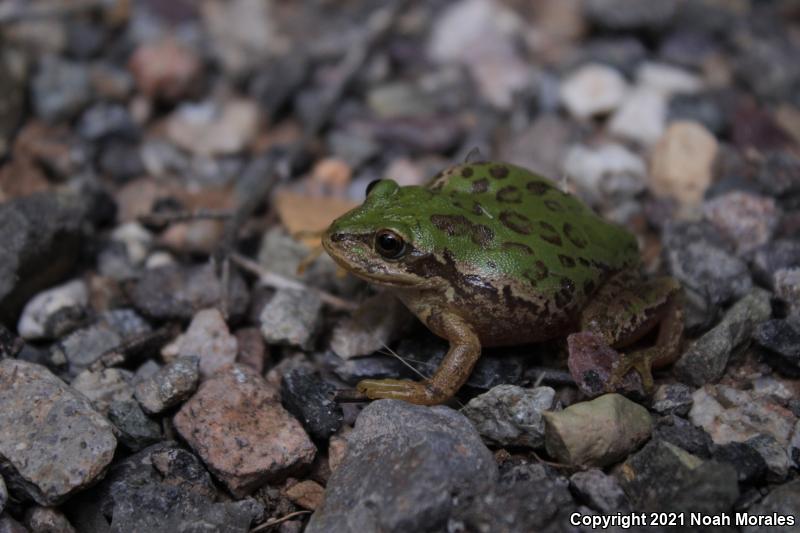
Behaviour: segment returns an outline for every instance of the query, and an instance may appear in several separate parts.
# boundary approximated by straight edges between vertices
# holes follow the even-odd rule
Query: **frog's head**
[[[435,282],[427,278],[415,267],[419,259],[429,255],[436,244],[423,216],[439,199],[427,189],[420,187],[400,187],[393,180],[380,180],[369,185],[365,202],[334,221],[323,236],[322,243],[327,252],[339,265],[358,276],[371,282],[397,288],[426,288]]]

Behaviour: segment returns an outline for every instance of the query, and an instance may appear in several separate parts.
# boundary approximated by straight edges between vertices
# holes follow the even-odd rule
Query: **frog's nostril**
[[[344,240],[345,236],[345,234],[340,232],[336,232],[331,234],[329,238],[331,242],[335,243]]]

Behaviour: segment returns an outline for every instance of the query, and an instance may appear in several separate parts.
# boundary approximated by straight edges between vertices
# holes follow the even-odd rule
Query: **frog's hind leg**
[[[434,331],[449,339],[450,345],[448,352],[432,377],[422,382],[418,382],[406,380],[386,379],[377,380],[373,379],[363,380],[357,384],[357,390],[371,399],[397,399],[420,405],[435,405],[449,400],[467,380],[480,356],[481,346],[478,337],[465,322],[455,315],[444,314],[433,318],[434,324],[429,324]]]
[[[680,286],[675,279],[664,277],[647,280],[637,278],[628,273],[620,273],[599,290],[592,302],[583,310],[580,329],[596,333],[610,346],[617,349],[627,348],[658,327],[655,345],[622,353],[613,370],[607,387],[613,391],[632,368],[641,376],[645,392],[650,392],[653,386],[652,369],[670,364],[679,356],[683,330],[683,313],[680,295]]]

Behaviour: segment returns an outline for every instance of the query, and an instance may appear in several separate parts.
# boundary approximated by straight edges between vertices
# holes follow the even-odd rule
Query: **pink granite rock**
[[[235,364],[218,372],[202,384],[195,395],[184,404],[174,419],[176,429],[192,448],[235,496],[242,497],[266,482],[277,482],[309,466],[315,457],[316,449],[299,422],[282,407],[276,390],[249,367]]]

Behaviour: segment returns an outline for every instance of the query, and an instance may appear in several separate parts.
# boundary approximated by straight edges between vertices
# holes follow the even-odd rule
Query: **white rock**
[[[628,86],[622,75],[614,69],[608,66],[600,64],[587,64],[567,76],[560,88],[560,95],[561,101],[569,113],[576,118],[583,119],[612,112],[620,106],[628,93]]]
[[[49,319],[59,310],[71,307],[85,307],[88,303],[88,288],[83,280],[77,279],[49,289],[34,296],[25,306],[18,323],[17,329],[20,336],[28,340],[42,339],[47,333],[45,328]]]
[[[703,126],[697,122],[680,120],[672,123],[654,148],[651,160],[651,188],[656,195],[672,197],[685,205],[698,205],[702,200],[705,192],[712,180],[713,163],[718,149],[718,143],[715,137]]]
[[[257,134],[260,112],[256,103],[246,99],[234,99],[219,105],[212,102],[205,102],[197,104],[183,104],[170,115],[167,124],[167,135],[171,141],[185,150],[197,155],[212,156],[240,153]]]
[[[125,247],[128,257],[133,264],[138,265],[142,264],[145,260],[152,246],[153,240],[152,234],[138,222],[129,222],[116,227],[111,234],[111,240],[122,243]]]
[[[617,192],[621,189],[628,188],[631,195],[638,193],[643,189],[646,172],[646,166],[643,159],[620,144],[607,144],[596,147],[591,147],[583,145],[575,145],[569,149],[563,163],[563,170],[568,179],[573,179],[581,189],[588,194],[596,195],[601,191],[612,193]],[[621,183],[630,187],[620,187]]]
[[[667,108],[667,98],[663,92],[647,87],[638,87],[627,95],[623,104],[612,117],[609,123],[609,132],[621,138],[637,142],[644,145],[650,145],[658,141],[665,129]]]
[[[511,106],[514,93],[530,84],[530,67],[519,54],[514,43],[515,34],[519,34],[523,23],[514,12],[495,0],[463,0],[449,6],[437,20],[433,28],[428,46],[428,55],[436,61],[443,63],[459,63],[465,65],[476,82],[482,94],[495,106],[504,109]]]
[[[700,77],[683,69],[669,65],[659,63],[647,62],[639,67],[636,75],[637,85],[646,86],[663,92],[668,95],[684,93],[696,93],[703,89],[703,82]]]
[[[732,442],[744,442],[763,433],[771,436],[784,446],[788,444],[795,422],[795,416],[787,409],[765,397],[760,397],[749,391],[739,390],[721,385],[706,385],[693,393],[693,404],[688,416],[692,423],[703,428],[711,437],[715,444],[720,445]]]

